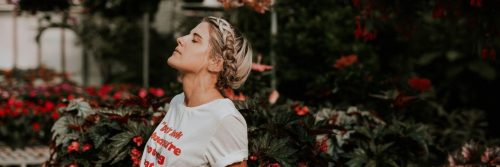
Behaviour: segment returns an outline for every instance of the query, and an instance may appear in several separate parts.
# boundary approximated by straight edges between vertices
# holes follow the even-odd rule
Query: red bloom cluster
[[[137,148],[133,148],[130,153],[132,162],[133,162],[133,166],[139,166],[140,163],[141,151],[140,152]]]
[[[319,152],[326,152],[328,151],[328,147],[327,140],[328,142],[328,137],[325,136],[325,137],[321,139],[322,140],[316,142],[316,148],[317,148]]]
[[[266,167],[280,167],[280,164],[278,163],[269,163],[271,164],[267,164]]]
[[[68,145],[67,149],[68,153],[75,152],[75,151],[78,152],[80,151],[80,143],[77,141],[73,141]],[[92,145],[88,143],[87,143],[83,145],[81,149],[82,152],[86,152],[90,150],[91,148],[92,150]]]
[[[482,7],[482,0],[470,0],[470,5],[473,7],[477,7],[478,8]]]
[[[132,140],[138,147],[142,145],[143,141],[142,137],[141,136],[137,136],[132,139]]]
[[[368,41],[374,40],[376,37],[376,33],[374,32],[368,31],[368,29],[364,26],[361,25],[361,17],[357,16],[356,19],[356,28],[354,32],[355,38],[358,39],[363,38],[365,42]]]
[[[420,92],[424,92],[430,90],[432,86],[432,84],[430,80],[426,78],[422,78],[415,76],[409,79],[408,80],[408,85],[414,89],[420,91]]]
[[[219,0],[217,1],[221,2],[226,9],[231,8],[240,7],[244,5],[251,7],[255,11],[259,13],[264,13],[268,10],[270,5],[271,5],[271,0]]]
[[[67,149],[68,153],[74,152],[75,151],[79,151],[80,144],[78,143],[80,142],[74,141],[73,141],[69,144],[71,145],[68,145]]]
[[[332,66],[335,68],[340,69],[350,66],[358,61],[358,59],[357,55],[353,54],[346,56],[342,56],[341,58],[337,59],[334,65]]]
[[[36,103],[31,101],[18,99],[17,97],[13,96],[11,96],[7,101],[7,103],[0,103],[0,118],[8,116],[12,117],[16,117],[24,115],[25,116],[32,115],[40,117],[43,117],[44,115],[51,114],[53,119],[56,120],[58,117],[57,108],[60,107],[64,107],[65,105],[61,103],[55,104],[54,102],[50,101],[38,100],[38,102]]]
[[[496,52],[495,49],[491,48],[482,48],[481,50],[481,54],[480,54],[482,59],[485,60],[489,58],[492,60],[495,60],[496,56]]]
[[[293,108],[296,114],[300,116],[303,116],[309,113],[309,108],[307,106],[295,105],[295,107]]]

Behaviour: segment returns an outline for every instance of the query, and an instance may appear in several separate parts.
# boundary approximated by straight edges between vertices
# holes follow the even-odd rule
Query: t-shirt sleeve
[[[235,115],[228,115],[223,118],[213,137],[210,141],[207,148],[206,157],[212,167],[224,167],[240,161],[247,160],[248,154],[248,149],[247,128],[246,123],[243,117]]]

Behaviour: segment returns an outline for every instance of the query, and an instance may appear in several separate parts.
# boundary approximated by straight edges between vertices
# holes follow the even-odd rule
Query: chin
[[[176,68],[175,65],[175,64],[172,59],[173,56],[172,55],[169,59],[168,57],[167,63],[170,67],[175,68]]]

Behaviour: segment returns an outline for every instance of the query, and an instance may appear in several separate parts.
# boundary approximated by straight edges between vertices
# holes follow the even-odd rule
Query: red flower
[[[67,148],[68,153],[70,153],[74,151],[79,151],[79,146],[80,146],[79,142],[75,141],[71,142],[69,146]]]
[[[139,166],[140,160],[138,157],[131,156],[131,161],[132,159],[133,165],[131,166]]]
[[[29,114],[29,110],[27,108],[23,108],[22,111],[24,115],[28,115]],[[35,115],[37,115],[37,112],[35,112]]]
[[[50,101],[46,101],[42,110],[40,110],[44,113],[52,111],[55,109],[55,105],[54,103]]]
[[[7,112],[2,108],[0,108],[0,118],[5,116],[6,114],[7,116]]]
[[[360,20],[361,20],[360,16],[357,16],[356,19],[356,28],[354,32],[355,38],[357,39],[364,38],[365,42],[370,40],[374,40],[376,37],[376,33],[374,32],[370,32],[366,27],[362,26]]]
[[[38,122],[34,122],[33,124],[32,122],[32,128],[35,132],[39,132],[40,130],[40,124]]]
[[[112,86],[108,85],[105,85],[101,87],[98,91],[98,95],[102,97],[105,96],[113,89]]]
[[[67,98],[68,101],[70,101],[76,98],[75,97],[74,95],[69,95]]]
[[[113,98],[116,100],[118,100],[122,98],[122,92],[120,91],[118,91],[114,93]]]
[[[432,12],[432,16],[434,19],[438,19],[444,17],[445,13],[446,15],[446,11],[445,9],[442,5],[438,4],[434,7],[434,8]]]
[[[319,141],[316,142],[316,146],[319,151],[322,152],[327,152],[328,150],[328,142],[327,144],[328,139],[329,138],[325,137],[323,138]]]
[[[165,94],[163,89],[159,88],[150,88],[149,91],[151,94],[155,96],[160,97],[164,96],[164,94]]]
[[[85,152],[91,149],[92,147],[92,145],[87,143],[88,144],[86,144],[82,147],[82,151]]]
[[[141,88],[138,94],[139,97],[144,98],[147,96],[147,91],[143,88]]]
[[[131,159],[133,162],[133,166],[139,166],[140,160],[141,153],[138,149],[134,148],[132,148],[130,153],[131,155]]]
[[[30,90],[29,96],[31,97],[35,97],[37,94],[37,92],[33,90],[31,92]]]
[[[306,162],[299,162],[298,167],[308,167]]]
[[[273,164],[269,164],[265,167],[280,167],[280,164],[278,163],[271,163]]]
[[[309,114],[309,108],[306,106],[300,107],[302,106],[298,105],[294,107],[294,110],[297,115],[302,116],[307,114],[308,112]]]
[[[482,48],[481,51],[481,58],[484,60],[488,59],[486,58],[491,58],[493,61],[496,57],[496,51],[493,49],[486,48]]]
[[[7,106],[9,107],[14,105],[15,101],[16,101],[15,96],[12,96],[12,98],[11,96],[7,102]]]
[[[470,0],[470,5],[473,7],[482,7],[482,0]]]
[[[85,90],[87,93],[88,94],[91,96],[95,96],[96,94],[96,92],[95,87],[89,87],[85,88]]]
[[[421,92],[428,91],[431,87],[432,85],[430,80],[426,78],[420,78],[416,76],[414,76],[408,80],[408,83],[412,88]]]
[[[141,136],[137,136],[132,139],[134,143],[138,146],[141,146],[143,142],[143,140]]]
[[[131,150],[131,155],[136,157],[141,155],[141,153],[138,149],[134,148],[132,149]]]
[[[72,164],[68,164],[67,167],[77,167],[79,166],[75,163],[70,163]]]
[[[53,120],[57,120],[59,117],[59,113],[57,111],[53,111],[55,112],[52,112],[51,116]]]
[[[363,28],[364,30],[364,28],[361,27],[360,18],[358,15],[356,18],[356,29],[354,33],[356,39],[358,39],[362,37],[364,32]]]
[[[21,108],[23,104],[23,101],[19,100],[16,100],[14,106],[17,108]]]
[[[256,155],[252,155],[248,158],[252,161],[256,161],[258,159]]]
[[[340,69],[350,66],[358,61],[358,59],[357,55],[353,54],[346,56],[342,56],[341,58],[337,59],[335,65],[334,63],[334,68]]]
[[[352,0],[353,6],[357,8],[360,6],[360,0]]]

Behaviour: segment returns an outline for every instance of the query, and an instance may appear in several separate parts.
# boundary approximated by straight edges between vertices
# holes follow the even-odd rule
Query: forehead
[[[192,31],[191,29],[191,33],[195,33],[199,34],[202,38],[204,38],[208,37],[209,33],[209,25],[210,27],[209,23],[205,22],[203,22],[199,23]]]

